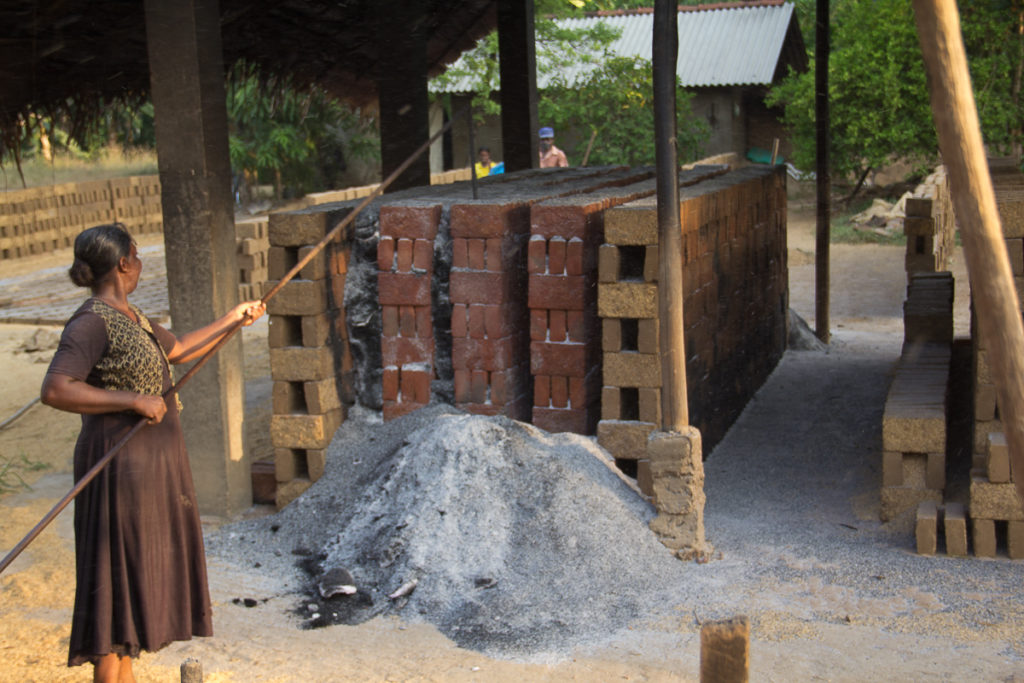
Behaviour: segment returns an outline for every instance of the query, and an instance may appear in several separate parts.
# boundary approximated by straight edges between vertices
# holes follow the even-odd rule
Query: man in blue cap
[[[568,167],[567,158],[563,151],[556,147],[553,142],[554,136],[553,128],[549,127],[542,127],[537,134],[540,140],[539,159],[539,164],[540,168],[562,167]]]

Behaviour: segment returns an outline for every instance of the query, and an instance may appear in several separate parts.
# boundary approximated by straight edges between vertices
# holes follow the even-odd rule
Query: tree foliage
[[[335,186],[346,167],[346,158],[374,158],[379,152],[379,139],[375,120],[364,118],[317,87],[296,88],[286,79],[271,77],[264,78],[250,65],[238,63],[227,80],[227,103],[229,126],[229,146],[232,168],[239,178],[238,189],[242,195],[256,183],[273,183],[278,197],[286,193],[297,195],[312,190]]]
[[[646,164],[654,161],[652,73],[650,60],[618,57],[609,48],[620,33],[602,22],[585,29],[560,26],[551,16],[577,16],[582,10],[615,9],[637,5],[633,0],[538,0],[535,25],[538,80],[547,82],[548,86],[538,94],[538,114],[543,125],[551,125],[559,132],[558,143],[567,153],[572,163],[581,163],[592,135],[595,142],[587,164]],[[461,66],[451,68],[435,80],[436,85],[448,86],[468,78],[472,92],[475,117],[479,123],[487,116],[500,116],[501,108],[494,93],[500,89],[497,34],[493,31],[462,57]],[[695,158],[709,133],[705,123],[692,116],[690,105],[691,95],[679,88],[677,94],[679,159]],[[579,71],[585,74],[580,80],[570,81],[567,74]],[[569,130],[577,132],[575,138],[562,135]]]
[[[834,177],[859,177],[895,160],[909,161],[922,168],[937,161],[938,148],[922,60],[911,4],[903,0],[837,0],[832,3],[829,73],[830,122],[829,136],[830,170]],[[1024,61],[1024,38],[1020,33],[1022,0],[961,0],[963,31],[984,138],[994,152],[1002,154],[1021,141],[1020,122],[1024,116],[1019,95],[1021,65]],[[784,121],[793,134],[795,165],[809,170],[815,166],[814,58],[807,73],[790,75],[770,93],[768,103],[785,107]],[[806,10],[800,24],[813,27],[813,0],[800,0],[797,11]],[[813,46],[813,32],[806,41]]]
[[[556,76],[538,103],[539,117],[547,125],[552,125],[557,131],[574,130],[580,136],[563,145],[572,163],[581,163],[593,139],[593,144],[587,163],[591,165],[630,165],[653,164],[655,160],[653,90],[652,69],[649,61],[637,58],[610,57],[581,82],[570,83],[562,76]],[[709,132],[704,121],[693,116],[690,106],[691,94],[677,86],[677,150],[680,161],[697,159]]]

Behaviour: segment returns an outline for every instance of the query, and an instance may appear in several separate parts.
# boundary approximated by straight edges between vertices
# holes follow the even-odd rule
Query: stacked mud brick
[[[263,293],[263,284],[268,279],[267,256],[269,249],[269,241],[267,232],[268,220],[265,216],[235,220],[236,242],[236,258],[239,271],[239,299],[243,301],[261,298]]]
[[[946,425],[947,390],[951,350],[949,343],[914,342],[905,345],[890,386],[884,408],[882,430],[883,466],[880,516],[883,521],[892,520],[905,511],[916,509],[923,501],[942,504],[945,485],[947,432]]]
[[[131,234],[162,232],[162,221],[161,190],[158,176],[136,176],[109,180],[111,200],[115,220],[125,224]]]
[[[941,272],[922,272],[910,274],[910,279],[907,289],[907,296],[903,303],[904,343],[925,342],[951,344],[953,340],[953,316],[954,281],[951,271]]]
[[[1005,160],[994,160],[990,164],[997,205],[1000,216],[1006,247],[1020,302],[1024,300],[1024,210],[1024,177],[1019,168]],[[980,466],[984,460],[988,434],[1003,431],[999,418],[995,386],[989,360],[989,342],[982,333],[972,305],[971,327],[974,344],[974,410],[975,414],[974,433],[974,445],[975,465]]]
[[[451,208],[452,265],[450,279],[452,354],[455,405],[468,412],[491,415],[500,414],[526,421],[532,420],[535,391],[531,366],[529,302],[533,296],[527,274],[528,248],[531,232],[531,207],[547,199],[577,195],[595,198],[608,189],[631,184],[650,177],[650,170],[613,169],[604,171],[575,169],[569,173],[525,175],[507,199],[455,203]],[[538,307],[544,307],[544,296],[558,292],[537,290]],[[582,265],[583,256],[581,252],[574,265]],[[557,288],[551,281],[542,283]]]
[[[954,281],[950,272],[911,274],[904,303],[904,344],[884,407],[882,428],[883,468],[880,516],[883,521],[888,521],[927,502],[936,505],[942,505],[946,483],[947,424],[948,389],[952,354]]]
[[[998,539],[1005,534],[1006,552],[1011,559],[1024,559],[1024,512],[1011,469],[1008,448],[1002,432],[992,432],[987,435],[985,455],[980,465],[972,471],[969,495],[969,508],[974,555],[981,557],[996,557]]]
[[[429,404],[431,382],[434,377],[434,331],[432,311],[432,285],[434,262],[434,245],[441,217],[441,207],[435,203],[412,203],[382,207],[379,214],[380,234],[377,251],[378,265],[378,294],[381,306],[382,400],[383,418],[389,420]]]
[[[352,360],[347,341],[343,300],[349,245],[339,239],[329,245],[312,260],[268,302],[270,361],[273,382],[271,432],[277,482],[276,503],[281,508],[300,494],[322,475],[327,448],[334,433],[344,419],[347,404],[351,402],[351,380]],[[270,246],[268,257],[269,288],[285,276],[346,215],[348,210],[311,210],[271,214],[268,227]]]
[[[762,166],[751,166],[681,188],[680,211],[683,236],[684,319],[690,423],[700,430],[706,453],[713,448],[775,366],[785,350],[788,301],[785,223],[785,176],[782,171]],[[599,254],[598,314],[602,318],[603,382],[601,416],[597,432],[599,442],[619,460],[643,459],[649,433],[660,426],[660,384],[658,304],[658,239],[656,201],[643,199],[609,210],[605,216],[605,243]]]
[[[989,356],[990,343],[982,333],[972,306],[974,428],[973,461],[968,507],[974,555],[991,557],[996,554],[998,542],[1005,538],[1007,555],[1015,559],[1024,557],[1024,510],[1016,493],[1000,417],[995,384]],[[1012,271],[1020,300],[1024,301],[1024,204],[1024,177],[1016,160],[996,159],[989,163],[997,207]]]
[[[162,227],[162,218],[158,176],[142,176],[109,180],[66,184],[0,193],[0,260],[18,258],[70,246],[79,232],[88,227],[118,220],[125,223],[131,233],[159,232]]]
[[[909,279],[911,274],[920,272],[929,273],[948,270],[955,247],[955,222],[945,167],[940,167],[913,191],[912,196],[907,198],[905,204],[904,230],[906,237],[905,268]]]
[[[652,180],[587,194],[537,202],[531,209],[531,231],[528,252],[531,372],[534,382],[532,423],[549,431],[594,434],[600,416],[601,402],[601,322],[597,314],[597,278],[599,253],[614,256],[606,250],[599,251],[604,240],[604,216],[608,209],[655,193],[655,184]],[[724,171],[725,167],[703,168],[683,174],[685,181],[692,182]]]

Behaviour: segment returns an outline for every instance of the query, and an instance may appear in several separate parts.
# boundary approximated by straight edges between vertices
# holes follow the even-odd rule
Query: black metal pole
[[[816,148],[817,217],[816,228],[815,289],[815,318],[816,336],[827,344],[830,339],[830,287],[829,280],[830,216],[831,212],[828,132],[830,125],[829,117],[828,70],[830,46],[829,27],[829,0],[817,0],[816,9],[815,78]]]

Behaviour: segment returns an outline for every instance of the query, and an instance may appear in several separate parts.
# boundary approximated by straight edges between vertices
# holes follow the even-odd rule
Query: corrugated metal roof
[[[679,45],[677,71],[683,87],[698,87],[757,84],[766,85],[771,83],[794,10],[792,2],[775,5],[742,6],[682,11],[678,13]],[[609,49],[618,56],[652,58],[653,12],[640,12],[557,20],[560,25],[569,28],[584,28],[602,22],[622,32]],[[473,89],[469,79],[461,79],[442,90],[446,92],[463,92]],[[589,66],[561,72],[571,83],[585,74]],[[538,68],[538,88],[545,88],[548,82],[539,63]]]

